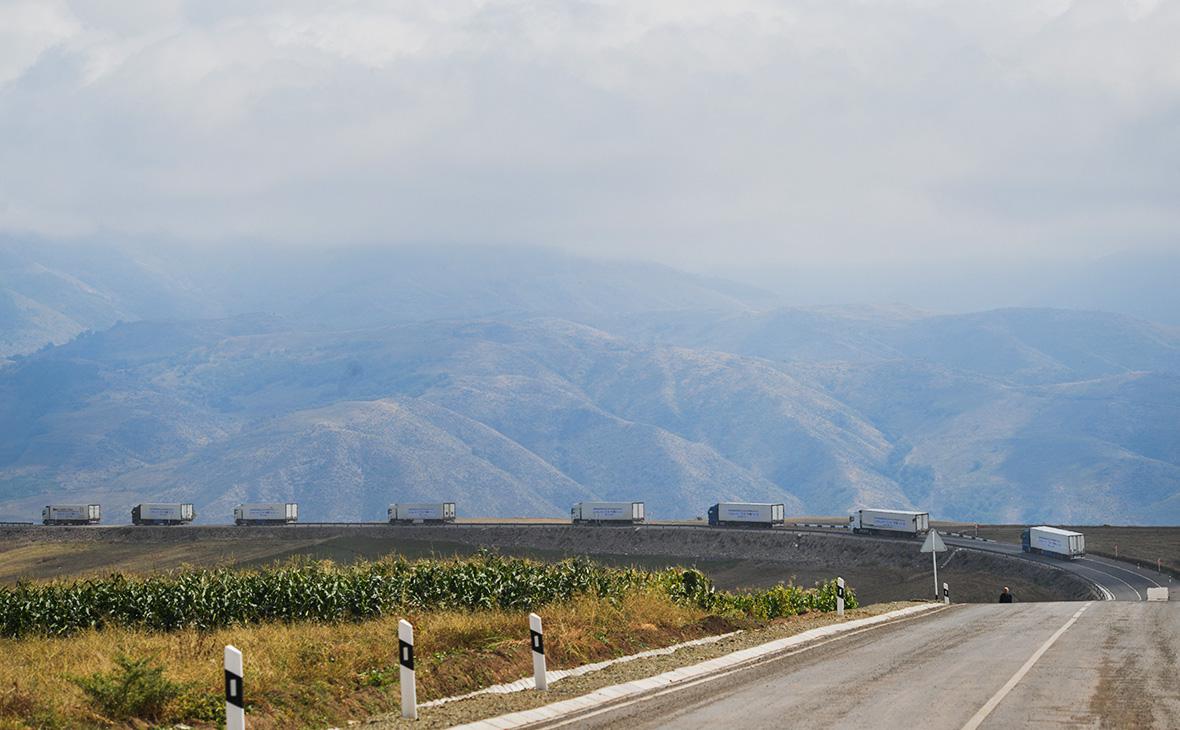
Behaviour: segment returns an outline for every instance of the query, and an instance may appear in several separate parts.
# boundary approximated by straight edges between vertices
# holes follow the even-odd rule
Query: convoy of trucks
[[[101,506],[96,504],[82,504],[66,505],[46,505],[42,511],[42,521],[44,525],[88,525],[101,523]]]
[[[1022,531],[1022,551],[1030,553],[1036,553],[1069,559],[1076,559],[1085,556],[1085,539],[1082,533],[1046,526],[1036,526],[1027,528]]]
[[[858,534],[903,534],[916,536],[929,531],[929,514],[925,512],[875,509],[860,509],[853,513],[849,519],[851,530]]]
[[[785,518],[785,509],[783,504],[719,502],[708,508],[708,525],[716,526],[772,527],[776,525],[783,525]]]
[[[440,524],[451,523],[455,521],[455,503],[450,502],[442,503],[398,503],[390,504],[388,508],[388,520],[390,524]]]
[[[643,502],[578,502],[571,509],[571,517],[572,523],[577,525],[596,524],[639,524],[645,521],[645,508]]]
[[[141,503],[134,506],[131,511],[132,522],[136,525],[177,525],[191,523],[195,517],[192,503]]]
[[[234,509],[234,520],[236,525],[277,525],[292,524],[298,521],[298,503],[247,503],[237,505]]]
[[[879,509],[857,509],[849,518],[848,526],[853,533],[864,534],[918,536],[930,531],[930,521],[928,512]],[[713,527],[752,527],[771,528],[785,524],[785,507],[780,503],[718,502],[708,508],[708,524]],[[1082,533],[1046,526],[1035,526],[1022,530],[1022,551],[1069,559],[1076,559],[1085,556],[1085,538]],[[641,502],[585,502],[575,503],[571,509],[571,522],[576,525],[632,525],[645,523],[645,504]],[[394,525],[455,523],[455,502],[435,503],[393,503],[388,506],[388,523]],[[298,521],[298,503],[242,503],[233,509],[235,525],[291,525]],[[191,523],[195,516],[193,503],[139,503],[131,509],[131,518],[134,525],[179,525]],[[95,525],[101,523],[101,506],[97,504],[60,504],[44,506],[41,522],[45,525]]]

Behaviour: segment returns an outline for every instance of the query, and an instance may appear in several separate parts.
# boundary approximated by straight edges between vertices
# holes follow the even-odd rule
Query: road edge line
[[[875,616],[832,624],[730,653],[719,657],[642,679],[604,687],[584,695],[535,708],[501,715],[457,726],[455,730],[486,730],[523,727],[537,723],[556,720],[641,694],[720,674],[789,649],[821,639],[837,637],[844,634],[890,623],[898,619],[910,618],[933,611],[946,609],[943,604],[925,604],[899,609]]]

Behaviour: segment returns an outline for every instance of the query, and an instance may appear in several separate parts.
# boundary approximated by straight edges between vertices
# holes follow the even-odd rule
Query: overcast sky
[[[0,230],[60,235],[134,233],[203,240],[250,237],[297,242],[510,242],[657,259],[694,268],[759,264],[1089,257],[1127,248],[1180,248],[1180,3],[1149,0],[988,0],[895,2],[695,0],[595,2],[339,2],[311,1],[79,2],[0,0]]]

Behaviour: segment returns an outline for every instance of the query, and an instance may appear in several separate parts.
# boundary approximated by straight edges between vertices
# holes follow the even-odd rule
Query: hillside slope
[[[1012,361],[1010,378],[882,353],[847,362],[782,361],[633,341],[560,319],[444,321],[330,332],[270,316],[215,321],[123,324],[0,366],[0,519],[27,518],[49,499],[101,499],[115,521],[136,501],[156,498],[193,501],[206,521],[222,520],[234,502],[249,499],[295,499],[303,504],[305,519],[373,519],[394,499],[455,498],[467,514],[560,516],[579,498],[644,499],[655,518],[691,517],[719,498],[786,502],[789,512],[834,513],[865,503],[923,507],[947,518],[973,519],[1173,522],[1180,518],[1180,447],[1170,426],[1180,394],[1180,377],[1164,372],[1125,372],[1127,363],[1161,354],[1129,353],[1114,374],[1063,383],[1030,382],[1024,360]]]

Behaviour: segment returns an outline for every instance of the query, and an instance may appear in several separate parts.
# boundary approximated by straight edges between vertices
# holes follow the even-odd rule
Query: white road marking
[[[1101,600],[1107,601],[1111,601],[1115,600],[1113,593],[1103,585],[1093,581],[1092,579],[1087,579],[1091,582],[1100,590],[1103,595]]]
[[[1086,566],[1088,570],[1102,574],[1122,583],[1128,587],[1137,596],[1137,600],[1143,600],[1143,596],[1136,588],[1126,581],[1111,573],[1090,566]]]
[[[714,681],[759,666],[810,651],[832,643],[886,626],[893,626],[950,609],[947,605],[921,613],[851,631],[795,649],[762,657],[739,665],[732,668],[680,683],[662,690],[647,693],[633,699],[603,707],[592,711],[579,713],[574,717],[546,724],[545,727],[557,728],[581,722],[589,718],[654,699],[661,696],[682,691],[689,688]]]
[[[1036,651],[999,691],[988,700],[963,727],[962,730],[976,730],[981,724],[1028,672],[1039,659],[1078,619],[1083,612],[1090,606],[1092,602],[1087,602],[1062,626],[1047,640]]]
[[[1143,579],[1158,587],[1163,586],[1145,573],[1136,572],[1128,568],[1107,563],[1102,563],[1085,556],[1080,562],[1092,563],[1096,565],[1101,565],[1105,568],[1121,571]]]

